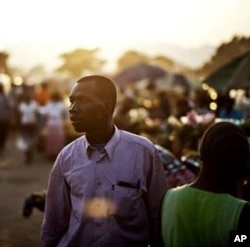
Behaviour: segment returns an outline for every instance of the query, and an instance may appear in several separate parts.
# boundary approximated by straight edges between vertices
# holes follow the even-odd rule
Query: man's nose
[[[69,111],[70,113],[75,111],[77,108],[75,101],[74,103],[71,103],[69,107]]]

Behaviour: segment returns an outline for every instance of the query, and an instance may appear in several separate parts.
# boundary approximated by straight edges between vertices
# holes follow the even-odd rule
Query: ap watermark
[[[250,245],[250,236],[249,236],[245,233],[241,233],[236,231],[232,231],[231,233],[230,231],[230,245],[231,247],[238,246],[247,246],[249,247]]]

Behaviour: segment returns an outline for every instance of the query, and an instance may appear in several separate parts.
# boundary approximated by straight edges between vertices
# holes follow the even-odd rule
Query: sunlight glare
[[[111,201],[104,198],[100,198],[96,197],[88,201],[83,209],[86,214],[91,217],[106,218],[116,210],[115,206]]]

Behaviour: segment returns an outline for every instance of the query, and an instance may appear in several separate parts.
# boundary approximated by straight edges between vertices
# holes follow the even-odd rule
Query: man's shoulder
[[[139,145],[150,148],[154,147],[154,145],[151,140],[150,140],[146,137],[140,135],[134,134],[134,133],[122,130],[120,130],[120,136],[121,140],[128,143],[132,145],[135,144],[135,145]]]
[[[84,135],[77,137],[73,140],[64,146],[64,147],[61,151],[61,153],[69,152],[71,150],[75,149],[81,145],[83,145],[83,141],[85,137]]]

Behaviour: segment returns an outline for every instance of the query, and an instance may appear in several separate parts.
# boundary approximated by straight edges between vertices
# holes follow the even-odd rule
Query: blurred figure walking
[[[46,125],[46,108],[51,98],[51,91],[47,82],[43,82],[35,89],[34,96],[34,97],[38,105],[38,112],[37,131],[37,150],[43,152],[44,152],[45,147],[44,132]]]
[[[65,121],[67,116],[67,110],[62,98],[61,94],[56,91],[51,94],[51,99],[49,103],[47,105],[45,111],[47,120],[46,121],[45,153],[48,158],[51,159],[55,159],[58,154],[64,146],[66,141],[65,125]]]
[[[6,142],[8,137],[10,121],[10,103],[8,98],[6,94],[5,95],[4,87],[2,83],[0,83],[0,154],[3,150],[4,152]]]
[[[34,148],[36,140],[37,121],[38,107],[38,106],[36,102],[33,98],[31,94],[31,92],[27,91],[28,92],[24,92],[24,94],[22,98],[18,108],[20,113],[20,128],[21,136],[19,140],[20,141],[19,146],[24,152],[25,154],[25,160],[26,164],[30,164],[32,162],[34,153]]]

